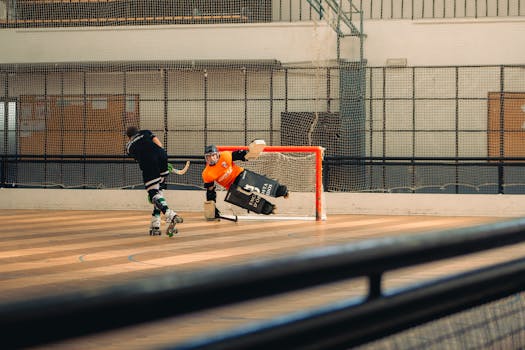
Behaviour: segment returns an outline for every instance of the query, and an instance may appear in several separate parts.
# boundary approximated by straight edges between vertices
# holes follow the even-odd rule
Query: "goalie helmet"
[[[209,145],[205,147],[205,157],[206,163],[212,166],[216,164],[219,160],[220,154],[216,146],[214,145]]]

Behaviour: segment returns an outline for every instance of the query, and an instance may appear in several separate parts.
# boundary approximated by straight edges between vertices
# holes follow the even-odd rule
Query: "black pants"
[[[152,153],[140,159],[139,164],[142,174],[143,180],[146,188],[161,182],[163,178],[169,175],[168,166],[168,159],[167,154],[164,150]]]

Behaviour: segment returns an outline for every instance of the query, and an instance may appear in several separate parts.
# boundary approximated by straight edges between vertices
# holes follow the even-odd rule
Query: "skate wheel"
[[[174,227],[173,228],[169,228],[167,232],[168,237],[173,237],[173,235],[178,233],[178,229]]]

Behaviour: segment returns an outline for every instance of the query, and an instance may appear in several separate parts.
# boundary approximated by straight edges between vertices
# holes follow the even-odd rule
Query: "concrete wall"
[[[325,193],[326,212],[329,220],[330,215],[341,214],[407,215],[470,216],[520,217],[525,215],[525,195],[492,195],[406,194],[329,193]],[[145,190],[98,190],[14,189],[0,188],[0,209],[44,209],[67,210],[151,210],[151,205],[147,202]],[[199,212],[203,209],[204,191],[167,191],[166,198],[171,207],[179,211]],[[312,202],[312,196],[308,197],[303,194],[292,193],[288,200],[281,199],[277,207],[286,210],[290,210],[291,215],[303,215],[308,203]],[[222,201],[224,193],[219,192],[218,206],[225,209],[228,205]]]
[[[298,62],[332,58],[335,53],[336,36],[333,30],[324,23],[315,24],[310,22],[286,23],[207,25],[184,25],[104,27],[58,28],[9,29],[0,29],[0,40],[2,47],[1,63],[116,61],[187,60],[254,59],[276,59],[283,62]]]
[[[2,53],[0,63],[112,61],[155,60],[248,59],[276,59],[284,63],[307,63],[335,59],[337,43],[335,32],[324,23],[311,22],[211,25],[185,25],[71,28],[1,29],[0,34]],[[368,20],[364,22],[365,41],[364,54],[370,66],[384,66],[388,58],[406,58],[408,65],[466,65],[497,64],[523,64],[525,55],[525,19],[513,17],[498,19],[410,20]],[[348,38],[343,40],[341,57],[351,59],[359,56],[358,41]]]
[[[367,35],[365,53],[369,66],[384,66],[388,58],[406,58],[408,66],[435,65],[474,65],[525,64],[525,18],[510,17],[512,18],[491,19],[419,20],[365,21],[365,31]]]

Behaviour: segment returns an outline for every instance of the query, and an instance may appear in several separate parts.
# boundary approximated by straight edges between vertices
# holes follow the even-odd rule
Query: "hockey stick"
[[[188,170],[190,165],[190,161],[186,161],[186,162],[185,166],[181,169],[177,169],[172,166],[174,165],[169,164],[170,172],[170,173],[174,173],[178,175],[184,175],[187,171]]]
[[[219,215],[215,217],[218,219],[222,219],[234,222],[237,222],[238,221],[238,217],[236,215],[232,217],[231,216],[227,216]]]

